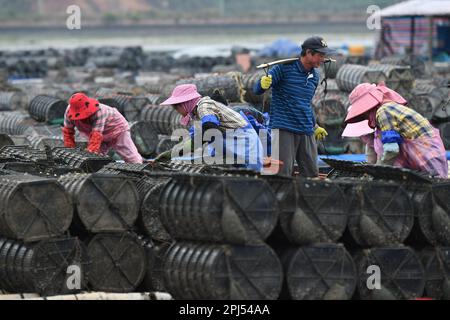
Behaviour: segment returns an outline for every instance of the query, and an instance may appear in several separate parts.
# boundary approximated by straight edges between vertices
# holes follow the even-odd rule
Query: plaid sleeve
[[[395,115],[388,108],[382,107],[377,110],[376,116],[377,126],[379,127],[380,131],[399,131],[399,127],[397,119]]]
[[[71,129],[73,129],[75,127],[74,122],[69,119],[68,118],[67,114],[69,110],[70,106],[69,105],[66,109],[64,116],[64,127]]]
[[[239,113],[221,104],[214,101],[209,98],[204,98],[199,104],[197,111],[199,119],[202,121],[202,124],[209,122],[213,123],[223,129],[234,129],[244,127],[248,124]]]
[[[409,139],[415,139],[424,136],[433,137],[433,128],[427,119],[415,111],[405,106],[394,103],[387,103],[378,109],[377,114],[377,124],[382,132],[394,131],[403,137]]]
[[[201,121],[204,122],[203,118],[204,119],[208,119],[212,120],[215,118],[218,123],[219,119],[217,115],[218,113],[217,107],[214,104],[210,103],[202,103],[197,109],[198,114]],[[214,121],[209,121],[212,122],[216,122]]]
[[[108,116],[109,116],[109,111],[105,108],[101,108],[100,106],[100,108],[92,117],[92,128],[93,132],[94,130],[102,133],[104,130]]]

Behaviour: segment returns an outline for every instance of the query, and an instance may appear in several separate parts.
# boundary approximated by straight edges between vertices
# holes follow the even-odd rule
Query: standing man
[[[109,106],[100,103],[96,100],[87,96],[82,93],[76,93],[69,99],[69,105],[65,112],[63,132],[64,146],[70,148],[76,147],[75,138],[75,128],[77,128],[81,135],[89,139],[87,150],[92,153],[106,154],[112,148],[120,155],[125,162],[130,163],[142,163],[143,160],[130,136],[130,131],[128,123],[118,110]]]
[[[301,175],[307,177],[318,177],[318,169],[317,160],[318,154],[316,141],[324,138],[329,134],[316,124],[314,112],[311,102],[319,82],[319,73],[317,69],[333,51],[329,49],[326,42],[320,37],[316,36],[307,39],[303,42],[300,58],[294,62],[274,66],[270,71],[268,76],[263,76],[254,89],[255,94],[263,94],[267,89],[272,88],[272,98],[270,112],[270,129],[279,129],[279,156],[283,164],[278,174],[290,176],[293,174],[294,160],[298,163]]]

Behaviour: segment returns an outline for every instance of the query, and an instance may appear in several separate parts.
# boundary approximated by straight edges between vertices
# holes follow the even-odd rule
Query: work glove
[[[64,146],[68,148],[74,148],[76,147],[75,138],[75,130],[72,128],[63,127],[62,130],[63,136]]]
[[[323,128],[319,126],[318,125],[315,129],[314,134],[316,140],[322,140],[328,135],[327,131]]]
[[[89,152],[94,153],[99,153],[102,141],[103,141],[103,135],[101,132],[93,130],[90,135],[88,145],[86,150]]]
[[[269,76],[263,76],[260,81],[261,87],[261,88],[265,90],[269,89],[272,83],[272,75],[267,75]]]
[[[383,154],[381,160],[382,163],[385,164],[392,164],[394,159],[396,158],[399,153],[399,144],[397,143],[387,143],[383,144]]]

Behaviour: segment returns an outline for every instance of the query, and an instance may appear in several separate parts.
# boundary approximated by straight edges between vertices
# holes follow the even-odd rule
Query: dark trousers
[[[300,170],[300,175],[304,177],[317,177],[319,172],[317,162],[318,154],[316,141],[314,135],[309,136],[307,135],[298,134],[283,130],[279,130],[279,157],[283,164],[279,173],[281,175],[292,176],[294,168],[294,160],[296,160]]]

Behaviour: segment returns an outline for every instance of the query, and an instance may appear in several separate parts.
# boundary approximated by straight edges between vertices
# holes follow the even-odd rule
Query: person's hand
[[[261,88],[265,90],[269,89],[272,83],[272,76],[270,75],[268,76],[263,76],[260,81],[261,87]]]
[[[383,144],[383,154],[381,160],[382,163],[387,164],[391,162],[399,153],[399,145],[396,143],[387,143]]]
[[[322,140],[328,135],[327,131],[323,128],[319,126],[318,125],[315,129],[314,134],[316,140]]]
[[[100,149],[103,139],[103,135],[102,133],[98,131],[92,130],[90,135],[88,145],[86,149],[88,152],[93,153],[99,154],[100,153]]]

